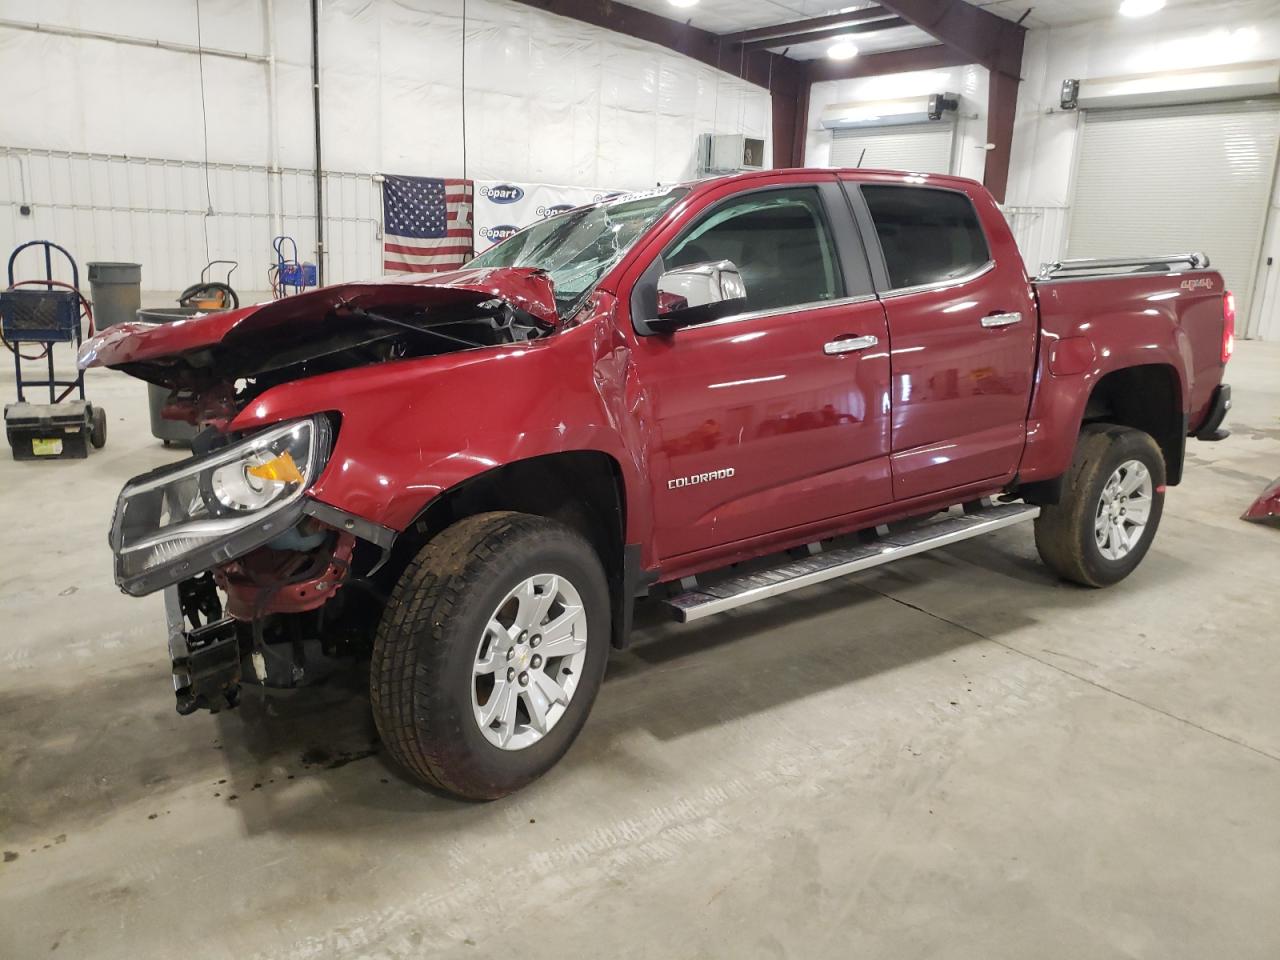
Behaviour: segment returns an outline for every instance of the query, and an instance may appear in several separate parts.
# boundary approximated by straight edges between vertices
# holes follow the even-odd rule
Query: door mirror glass
[[[673,268],[661,274],[657,282],[658,320],[649,322],[650,327],[661,332],[670,332],[678,328],[725,317],[746,309],[747,291],[738,267],[730,259],[695,263]]]

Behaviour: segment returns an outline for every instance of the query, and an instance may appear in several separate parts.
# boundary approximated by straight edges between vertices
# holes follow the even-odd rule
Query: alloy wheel
[[[541,740],[562,718],[578,686],[587,650],[587,618],[581,598],[573,584],[561,575],[537,574],[522,581],[507,594],[491,615],[478,644],[472,678],[472,703],[476,723],[489,742],[504,750],[521,750]]]
[[[1119,465],[1103,487],[1096,511],[1094,529],[1096,543],[1103,557],[1109,560],[1120,560],[1129,554],[1141,540],[1151,512],[1154,489],[1150,472],[1144,464],[1134,458]]]

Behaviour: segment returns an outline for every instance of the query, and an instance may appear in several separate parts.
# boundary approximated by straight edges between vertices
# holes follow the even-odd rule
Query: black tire
[[[432,539],[407,567],[394,588],[375,635],[370,678],[373,715],[383,742],[394,761],[425,785],[468,800],[491,800],[507,795],[542,775],[560,760],[580,732],[603,678],[609,651],[610,609],[606,576],[594,550],[578,533],[552,520],[503,511],[464,518]],[[505,595],[526,578],[547,572],[569,579],[581,597],[587,624],[586,654],[576,690],[558,721],[536,742],[520,750],[504,750],[487,740],[472,710],[473,667],[485,626]]]
[[[1159,447],[1151,436],[1136,429],[1110,424],[1088,424],[1080,432],[1072,465],[1067,475],[1061,503],[1044,507],[1035,522],[1035,542],[1042,561],[1065,579],[1090,587],[1109,586],[1128,576],[1142,560],[1150,546],[1160,522],[1164,500],[1165,464]],[[1124,556],[1114,559],[1104,556],[1095,536],[1094,527],[1104,487],[1115,471],[1124,463],[1136,459],[1151,473],[1152,495],[1147,520],[1138,540]]]
[[[101,449],[105,446],[107,439],[107,421],[105,410],[99,406],[92,406],[91,411],[91,419],[90,442],[94,448]]]

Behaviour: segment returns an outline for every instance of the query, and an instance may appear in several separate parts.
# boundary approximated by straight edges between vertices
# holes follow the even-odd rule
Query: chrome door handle
[[[834,340],[824,344],[823,351],[826,355],[836,355],[864,350],[877,345],[879,341],[877,337],[873,335],[854,337]]]
[[[1006,312],[1004,313],[997,313],[986,316],[981,319],[981,326],[985,328],[994,328],[1012,325],[1020,322],[1022,318],[1021,312]]]

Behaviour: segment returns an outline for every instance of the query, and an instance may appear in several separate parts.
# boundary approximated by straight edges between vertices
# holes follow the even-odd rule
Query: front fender
[[[596,450],[610,455],[621,465],[628,503],[636,503],[635,492],[642,489],[636,462],[623,443],[614,411],[608,410],[592,368],[597,367],[595,323],[591,321],[542,340],[369,366],[300,380],[271,388],[248,404],[230,425],[231,431],[249,430],[322,411],[335,411],[341,419],[331,459],[309,493],[319,501],[402,532],[433,498],[454,486],[500,465],[538,456],[576,450]]]

